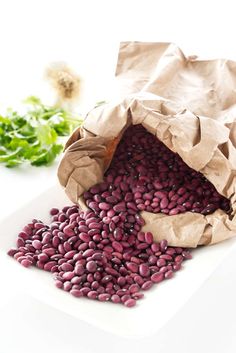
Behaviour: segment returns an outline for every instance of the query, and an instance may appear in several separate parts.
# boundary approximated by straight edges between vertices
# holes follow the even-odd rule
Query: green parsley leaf
[[[0,163],[3,163],[10,168],[18,166],[24,163],[29,163],[35,166],[47,165],[51,164],[63,149],[63,145],[57,140],[61,136],[67,136],[77,127],[81,125],[83,120],[60,108],[56,107],[45,106],[38,97],[32,96],[23,101],[28,107],[26,114],[22,115],[12,109],[8,109],[6,116],[0,115]]]

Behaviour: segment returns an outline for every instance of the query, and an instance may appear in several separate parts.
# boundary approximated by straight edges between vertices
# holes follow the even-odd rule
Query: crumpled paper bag
[[[82,128],[75,131],[67,142],[65,154],[59,166],[58,172],[59,182],[63,185],[68,196],[73,202],[83,204],[81,194],[91,186],[102,181],[104,172],[108,167],[117,146],[126,128],[131,124],[141,124],[159,139],[171,150],[179,154],[186,164],[200,172],[213,183],[219,193],[230,199],[232,210],[230,216],[220,209],[211,214],[206,216],[189,212],[172,216],[161,214],[153,214],[145,211],[141,213],[146,222],[143,230],[152,232],[156,240],[166,238],[171,246],[195,247],[199,245],[216,243],[236,235],[236,62],[221,59],[215,60],[198,60],[194,57],[186,57],[176,45],[167,43],[122,42],[120,46],[116,75],[120,100],[97,107],[88,113]]]

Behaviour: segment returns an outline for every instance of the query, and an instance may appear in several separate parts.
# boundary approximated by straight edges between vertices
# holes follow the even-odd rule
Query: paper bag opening
[[[202,173],[215,187],[218,192],[230,200],[232,208],[232,212],[230,216],[221,210],[217,210],[212,214],[206,216],[189,212],[174,216],[169,216],[144,212],[142,215],[147,222],[143,229],[153,231],[156,240],[166,238],[172,246],[195,247],[202,244],[212,244],[234,236],[236,232],[236,106],[235,88],[236,84],[236,63],[226,60],[196,61],[189,61],[177,47],[171,44],[129,42],[121,44],[119,60],[117,67],[117,79],[122,90],[126,95],[118,101],[98,107],[89,113],[80,132],[75,131],[70,140],[66,152],[58,170],[59,179],[71,200],[77,203],[81,194],[94,184],[101,182],[118,143],[125,129],[131,124],[142,124],[146,130],[152,133],[172,151],[178,154],[188,166]]]

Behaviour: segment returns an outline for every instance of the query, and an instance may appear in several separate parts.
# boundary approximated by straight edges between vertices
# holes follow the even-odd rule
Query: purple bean
[[[113,278],[112,275],[106,275],[102,278],[101,283],[104,284],[105,284],[111,281],[112,281]]]
[[[64,248],[63,244],[59,244],[58,249],[59,253],[63,255],[66,253],[66,252]]]
[[[139,274],[143,277],[148,277],[150,273],[150,270],[148,265],[144,264],[140,264],[139,267]]]
[[[118,212],[122,212],[126,211],[126,207],[125,202],[121,202],[119,203],[113,207],[113,209],[114,211],[120,213]]]
[[[114,238],[118,241],[120,241],[122,238],[122,232],[121,228],[117,228],[115,229],[113,235],[114,233]]]
[[[121,288],[123,289],[117,290],[116,294],[120,296],[121,297],[126,294],[130,294],[129,290],[125,288]]]
[[[79,276],[75,276],[71,279],[71,283],[74,284],[80,284],[81,282],[81,277]]]
[[[45,225],[44,224],[40,222],[36,222],[34,225],[35,230],[36,229],[40,229],[45,228]],[[32,233],[32,228],[31,231]]]
[[[94,291],[89,291],[87,295],[88,298],[91,299],[97,299],[98,295],[97,291],[92,290]]]
[[[68,292],[72,289],[72,283],[69,281],[67,281],[63,283],[63,289]]]
[[[177,195],[182,195],[186,193],[186,189],[184,187],[180,187],[182,188],[179,188],[177,192],[179,194]]]
[[[77,266],[76,264],[74,271],[76,275],[80,276],[84,274],[85,270],[83,265],[82,264],[78,264]]]
[[[29,239],[30,237],[31,236],[23,231],[21,231],[18,236],[19,237],[23,239],[24,241]]]
[[[42,248],[42,244],[39,240],[35,240],[32,242],[32,246],[37,250],[40,250]]]
[[[155,273],[151,276],[151,280],[152,282],[157,283],[161,282],[164,278],[164,274],[160,272],[156,272],[158,273]]]
[[[179,256],[176,256],[174,261],[177,263],[181,263],[183,260],[183,256],[181,255],[177,255]]]
[[[90,272],[92,273],[96,272],[97,268],[97,265],[95,261],[91,260],[92,261],[88,261],[86,265],[86,269]]]
[[[119,277],[119,272],[114,269],[115,268],[110,267],[106,267],[105,270],[106,272],[114,277]]]
[[[81,232],[79,235],[79,237],[83,242],[88,243],[91,239],[90,235],[86,234],[88,233]]]
[[[36,267],[41,268],[39,269],[44,269],[45,264],[43,262],[37,261],[36,263]],[[53,266],[51,266],[51,268],[47,271],[50,271]],[[18,259],[17,260],[18,262]]]
[[[151,281],[147,281],[146,283],[145,281],[141,287],[142,290],[147,290],[151,288],[153,284],[153,282]]]
[[[98,235],[99,231],[96,229],[91,229],[88,231],[88,235],[91,237],[95,235]]]
[[[50,215],[52,215],[53,216],[58,214],[59,212],[60,211],[56,208],[52,208],[50,211]]]
[[[157,253],[160,249],[160,244],[156,243],[153,243],[151,246],[151,250],[155,253]]]
[[[124,303],[128,300],[132,298],[131,297],[129,294],[126,294],[124,295],[120,298],[122,303]]]
[[[130,209],[134,210],[136,213],[137,209],[137,208],[134,202],[127,202],[127,208]]]
[[[145,240],[147,244],[152,244],[153,242],[153,236],[151,232],[147,232],[146,234],[145,232]]]
[[[115,196],[110,196],[106,197],[106,202],[109,204],[115,204],[119,201],[118,200]],[[109,209],[111,208],[110,206]]]
[[[134,307],[136,304],[136,300],[131,298],[126,301],[124,303],[125,306],[131,308],[129,307]]]
[[[139,269],[139,267],[136,263],[132,262],[127,262],[126,265],[127,269],[134,273],[137,273]]]
[[[66,280],[70,281],[74,276],[75,275],[74,271],[67,271],[69,272],[65,272],[62,276],[63,279]]]
[[[126,284],[126,280],[125,277],[121,277],[123,276],[119,277],[118,276],[117,283],[118,285],[122,287]]]
[[[75,289],[71,289],[70,291],[70,295],[71,294],[76,297],[82,297],[83,295],[82,291],[80,290]]]
[[[63,282],[59,280],[56,280],[55,283],[56,287],[59,288],[63,288]]]
[[[91,283],[91,287],[93,290],[97,290],[99,287],[99,282],[98,281],[94,281]]]
[[[52,240],[52,244],[54,248],[57,248],[60,243],[60,240],[58,236],[54,236]]]
[[[87,296],[88,292],[89,294],[90,288],[85,286],[86,287],[81,288],[80,291],[82,292],[83,296]]]
[[[25,243],[25,242],[22,238],[18,237],[17,242],[17,247],[19,248],[20,247],[24,247]]]
[[[116,213],[115,212],[113,209],[111,209],[107,212],[107,216],[111,218],[115,216]]]
[[[71,236],[75,235],[74,231],[73,230],[70,226],[71,225],[66,225],[68,226],[65,226],[63,230],[64,234],[68,235],[66,236]]]
[[[149,246],[149,244],[145,243],[141,243],[137,245],[137,249],[142,250],[147,249]]]
[[[94,212],[98,212],[100,210],[98,206],[98,203],[93,201],[89,201],[91,202],[88,202],[88,205]]]
[[[181,263],[175,263],[177,264],[173,264],[173,270],[176,271],[180,270],[182,266]]]
[[[71,250],[69,251],[65,254],[64,255],[65,258],[68,259],[72,259],[77,252],[76,250]]]
[[[166,272],[165,273],[164,275],[166,279],[169,279],[173,277],[173,272],[174,271],[170,270]]]
[[[160,199],[166,198],[167,194],[166,192],[162,191],[158,191],[154,193],[155,196]]]
[[[94,254],[94,250],[93,249],[89,249],[85,251],[84,250],[83,257],[86,258],[87,258],[93,255]]]
[[[111,297],[111,301],[116,304],[119,303],[120,303],[121,299],[120,298],[117,294],[113,294]]]
[[[162,254],[164,255],[160,255],[160,259],[164,259],[168,261],[172,261],[172,256],[168,254]]]
[[[19,262],[22,263],[20,264],[27,268],[28,266],[29,268],[32,264],[33,263],[29,260],[25,258],[21,260],[23,261]]]
[[[111,205],[108,203],[102,202],[98,204],[99,209],[107,211],[111,208]]]
[[[86,225],[82,224],[83,225],[79,225],[78,229],[81,234],[83,231],[83,233],[87,233],[89,229]]]
[[[14,254],[15,256],[18,252],[18,250],[17,249],[10,249],[7,253],[9,256],[14,257]]]
[[[168,206],[169,202],[167,197],[163,197],[161,200],[160,205],[161,209],[166,209]]]
[[[131,192],[127,192],[125,195],[124,201],[127,202],[129,202],[133,200],[133,194]]]
[[[61,270],[66,272],[71,271],[73,270],[73,266],[71,264],[67,263],[63,263],[61,266]]]
[[[99,286],[97,290],[98,293],[100,294],[105,293],[105,290],[103,286]]]
[[[192,259],[192,256],[190,252],[188,251],[183,251],[182,254],[183,258],[188,259]]]
[[[137,293],[131,294],[131,297],[136,300],[142,299],[144,296],[144,294],[140,292],[135,292]]]
[[[122,253],[123,251],[123,246],[121,245],[122,244],[116,241],[113,241],[112,243],[112,247],[113,247],[115,251]]]
[[[153,265],[157,263],[157,257],[154,255],[150,255],[150,257],[148,259],[148,263],[151,265]]]
[[[84,251],[87,250],[89,246],[88,243],[82,243],[78,246],[78,250],[80,251]]]
[[[44,270],[47,271],[51,271],[53,267],[57,264],[56,261],[50,261],[46,263],[45,263],[43,267]]]
[[[158,267],[164,267],[166,264],[166,260],[164,259],[160,259],[162,258],[158,259],[156,263]]]
[[[179,213],[179,209],[177,208],[172,208],[169,213],[170,216],[175,215],[177,215]]]
[[[65,241],[63,247],[64,245],[64,250],[67,252],[71,251],[72,247],[70,243],[67,241]]]
[[[167,248],[168,244],[167,240],[163,239],[160,243],[160,250],[163,252],[165,252]]]
[[[42,250],[44,254],[45,254],[50,257],[51,256],[55,254],[56,252],[56,250],[54,248],[50,247],[51,248],[47,248]]]
[[[140,287],[136,284],[132,284],[129,288],[130,293],[133,294],[139,291],[140,289]]]
[[[114,222],[112,220],[109,224],[109,231],[112,232],[116,229],[116,226]]]
[[[98,300],[104,302],[105,301],[109,301],[111,297],[111,295],[107,293],[103,293],[98,295]]]

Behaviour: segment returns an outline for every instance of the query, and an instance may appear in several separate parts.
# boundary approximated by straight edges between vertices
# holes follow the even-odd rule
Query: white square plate
[[[164,281],[145,293],[145,297],[137,303],[136,307],[129,309],[121,305],[117,305],[110,303],[102,303],[84,298],[75,298],[69,294],[56,288],[51,274],[34,268],[27,269],[22,267],[13,259],[6,255],[8,249],[15,246],[17,235],[24,225],[34,218],[40,219],[45,222],[49,222],[49,211],[51,207],[62,207],[70,203],[63,191],[58,185],[51,188],[36,198],[3,221],[0,225],[0,259],[1,273],[7,275],[7,286],[2,286],[2,290],[10,290],[17,287],[43,302],[76,317],[80,320],[85,321],[102,329],[119,335],[133,337],[144,337],[155,333],[166,324],[166,323],[187,301],[212,273],[222,261],[227,254],[232,251],[236,244],[236,239],[231,239],[219,244],[213,246],[205,247],[193,251],[193,259],[184,262],[184,269],[176,273],[173,279]]]

